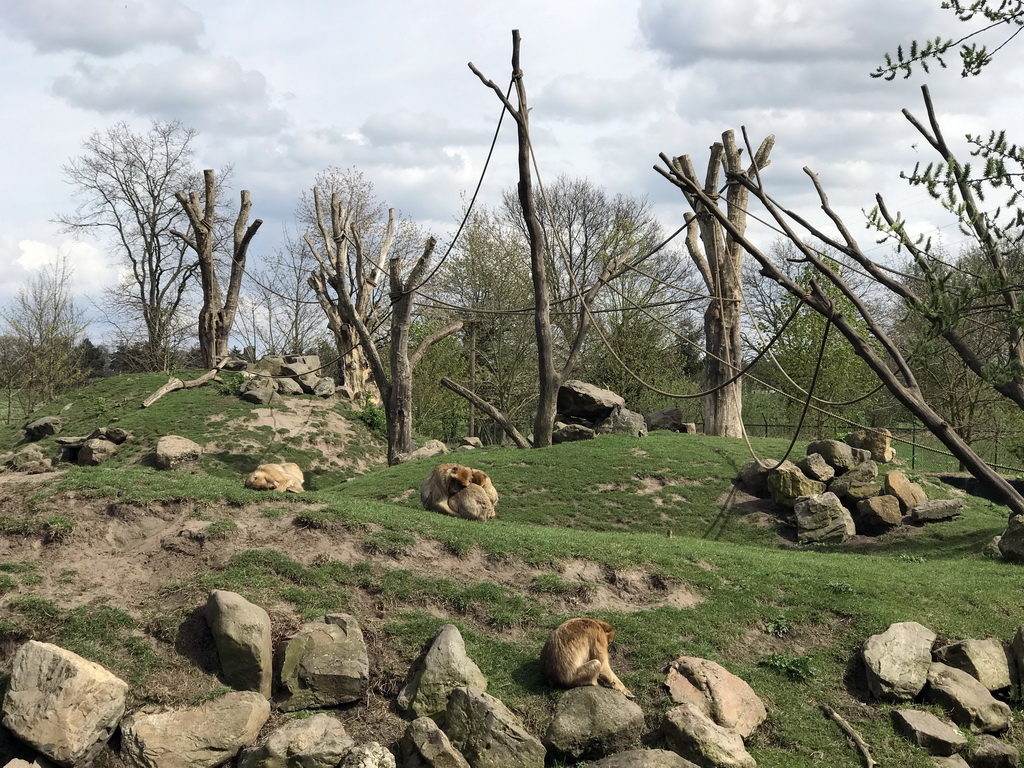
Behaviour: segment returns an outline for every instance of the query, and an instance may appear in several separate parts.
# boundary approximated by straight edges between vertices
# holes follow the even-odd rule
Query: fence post
[[[911,469],[914,470],[916,466],[916,424],[912,424],[911,435]]]

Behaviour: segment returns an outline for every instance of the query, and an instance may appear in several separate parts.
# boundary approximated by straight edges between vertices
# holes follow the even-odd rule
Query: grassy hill
[[[490,447],[450,458],[488,471],[501,494],[496,520],[478,524],[423,511],[415,489],[440,458],[386,468],[373,462],[381,451],[346,406],[287,405],[300,418],[271,424],[270,415],[212,386],[171,394],[146,411],[136,405],[165,380],[160,376],[110,379],[50,407],[69,423],[63,434],[86,433],[113,420],[134,434],[133,446],[109,466],[30,476],[0,475],[0,663],[27,637],[53,641],[110,667],[132,682],[133,704],[196,702],[221,689],[200,609],[210,588],[232,589],[269,609],[279,640],[301,621],[332,611],[349,611],[361,621],[371,653],[371,692],[367,700],[337,712],[352,734],[387,742],[399,737],[406,724],[392,704],[413,658],[442,623],[456,623],[495,694],[542,736],[558,696],[541,681],[536,658],[547,633],[568,616],[604,618],[618,628],[611,663],[646,712],[649,744],[669,703],[661,687],[666,664],[682,653],[714,659],[749,682],[766,703],[770,716],[748,745],[760,766],[860,766],[860,757],[818,707],[831,706],[863,734],[880,765],[930,766],[930,759],[895,734],[887,707],[875,704],[866,691],[856,652],[867,637],[898,621],[918,621],[948,639],[989,636],[1008,640],[1024,619],[1024,579],[1021,568],[981,556],[982,547],[1005,527],[1006,508],[968,495],[961,519],[830,547],[797,548],[790,520],[779,508],[735,491],[730,480],[750,457],[743,441],[657,432],[643,439],[615,436],[532,451]],[[213,446],[199,476],[162,473],[140,463],[159,435],[172,432]],[[294,460],[310,468],[310,492],[303,495],[248,492],[240,480],[258,460]],[[787,440],[753,440],[759,457],[782,457]],[[963,494],[934,480],[920,477],[931,497]],[[20,432],[0,432],[0,452],[20,439]],[[1019,717],[1008,738],[1024,746]]]

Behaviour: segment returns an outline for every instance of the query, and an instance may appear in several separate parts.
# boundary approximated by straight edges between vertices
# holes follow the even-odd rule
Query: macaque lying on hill
[[[482,487],[490,501],[492,506],[496,506],[499,496],[489,476],[482,470],[472,469],[472,483]]]
[[[628,690],[611,669],[608,659],[608,645],[614,640],[615,630],[609,623],[589,618],[572,618],[563,623],[552,632],[542,649],[540,656],[541,670],[550,684],[567,688],[603,684],[619,691],[629,698],[633,698],[633,694]]]
[[[472,472],[470,468],[456,464],[447,463],[437,466],[421,485],[420,490],[421,503],[425,509],[453,516],[460,516],[449,506],[449,499],[472,483]]]
[[[280,492],[290,491],[298,493],[304,492],[303,484],[304,478],[301,468],[295,463],[285,463],[281,464],[262,464],[245,479],[245,487],[256,490],[276,490]]]
[[[467,519],[486,520],[495,517],[494,505],[484,486],[474,482],[449,498],[449,507],[455,515]]]

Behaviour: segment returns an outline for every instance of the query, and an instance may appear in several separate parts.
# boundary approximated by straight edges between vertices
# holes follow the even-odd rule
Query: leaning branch
[[[861,735],[843,718],[830,707],[824,705],[820,707],[824,715],[835,722],[851,740],[860,752],[864,760],[865,768],[875,768],[876,764],[871,755],[870,750],[868,745]]]
[[[446,377],[441,377],[440,384],[463,397],[483,411],[495,421],[501,425],[505,432],[519,448],[528,449],[533,447],[527,438],[523,436],[506,416],[492,405],[481,398],[476,394]]]
[[[147,408],[165,395],[173,391],[198,387],[216,378],[221,369],[216,367],[194,380],[184,381],[174,377],[170,378],[168,382],[153,393],[141,404],[140,408]]]

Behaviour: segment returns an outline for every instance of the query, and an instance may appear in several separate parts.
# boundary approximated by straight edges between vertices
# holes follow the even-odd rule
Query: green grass
[[[349,468],[323,466],[323,454],[314,447],[292,439],[284,439],[273,427],[254,425],[257,412],[290,411],[288,397],[270,406],[256,406],[242,400],[235,394],[237,387],[214,384],[169,393],[146,409],[139,408],[142,401],[169,380],[165,374],[134,374],[100,379],[27,415],[25,420],[57,415],[65,422],[60,436],[88,435],[99,427],[114,426],[127,430],[132,436],[104,466],[118,468],[148,461],[160,436],[179,435],[204,445],[211,444],[219,446],[201,457],[201,468],[207,475],[234,481],[247,474],[260,462],[295,462],[307,469],[307,488],[335,485],[353,474]],[[342,456],[374,463],[382,455],[383,449],[379,442],[371,439],[368,429],[353,417],[355,413],[347,403],[339,402],[333,407],[339,414],[348,418],[355,437]],[[23,422],[0,426],[0,445],[5,449],[21,447],[23,436],[20,427]],[[38,442],[48,454],[56,452],[55,435]],[[340,441],[339,436],[316,428],[311,436]],[[178,378],[195,378],[202,371],[175,372]]]
[[[536,655],[550,630],[570,616],[589,615],[616,626],[611,662],[646,713],[650,732],[668,705],[662,686],[666,664],[681,654],[709,657],[745,679],[765,701],[770,716],[748,745],[760,765],[796,768],[826,765],[852,768],[861,762],[839,729],[819,713],[820,705],[833,706],[863,734],[879,764],[924,768],[930,764],[920,751],[895,735],[886,706],[862,706],[857,654],[865,639],[896,621],[918,621],[946,638],[995,637],[1009,641],[1020,624],[1024,590],[1020,567],[979,555],[984,545],[1005,528],[1006,508],[970,495],[959,520],[881,536],[870,545],[795,548],[773,515],[752,519],[726,506],[732,479],[750,456],[743,441],[654,432],[646,438],[613,437],[537,450],[489,449],[377,469],[350,480],[322,473],[306,494],[261,494],[241,487],[231,451],[210,464],[206,478],[125,465],[73,469],[38,492],[29,514],[0,519],[3,533],[44,538],[46,522],[64,516],[74,532],[82,529],[74,507],[53,509],[52,498],[68,492],[129,502],[190,501],[208,523],[205,533],[227,552],[244,545],[237,531],[243,517],[295,537],[295,550],[242,549],[196,574],[186,569],[133,616],[106,602],[67,609],[39,591],[39,569],[19,560],[0,564],[0,596],[7,613],[0,631],[11,639],[36,637],[67,646],[145,684],[162,669],[150,645],[173,640],[211,589],[230,589],[263,606],[290,610],[299,621],[342,610],[373,624],[377,642],[389,648],[393,665],[381,673],[398,680],[441,624],[454,622],[463,633],[469,654],[489,679],[489,690],[520,714],[535,733],[543,734],[558,694],[543,684]],[[415,491],[435,464],[454,459],[488,471],[501,495],[497,519],[479,524],[423,511]],[[789,441],[759,438],[751,442],[760,457],[780,458]],[[193,439],[208,427],[175,421],[177,414],[156,412],[156,417]],[[955,495],[957,491],[914,472],[931,497]],[[697,598],[691,607],[675,607],[669,598],[684,594]],[[157,377],[136,386],[143,396],[163,382]],[[116,410],[119,396],[111,390],[105,407]],[[352,555],[342,562],[325,541]],[[125,404],[118,425],[136,417]],[[438,568],[430,564],[434,555],[451,557]],[[210,391],[204,408],[225,395]],[[270,428],[256,433],[269,442],[275,438]],[[157,434],[139,421],[140,434]],[[1010,739],[1021,747],[1017,725]]]

